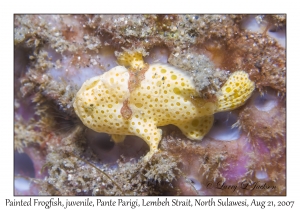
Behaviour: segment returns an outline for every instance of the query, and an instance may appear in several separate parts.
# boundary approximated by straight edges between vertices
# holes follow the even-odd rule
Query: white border
[[[264,1],[260,0],[244,1],[226,1],[222,0],[204,1],[198,0],[192,1],[188,0],[180,1],[159,1],[155,0],[143,1],[124,1],[120,0],[104,1],[63,1],[59,0],[45,1],[4,1],[1,5],[0,11],[1,41],[1,60],[4,65],[0,67],[1,77],[0,89],[1,101],[0,109],[1,113],[1,132],[5,135],[1,135],[0,158],[1,171],[0,182],[0,203],[1,209],[12,209],[5,206],[5,198],[14,199],[13,194],[13,119],[13,13],[126,13],[225,13],[262,13],[287,13],[287,120],[287,196],[273,197],[247,197],[247,199],[255,198],[258,200],[293,200],[297,202],[292,209],[299,209],[300,204],[299,197],[300,183],[298,179],[300,171],[299,162],[298,158],[300,153],[298,133],[299,128],[298,119],[298,114],[300,110],[299,91],[299,81],[300,75],[299,62],[299,23],[300,17],[296,8],[299,8],[296,3],[298,1],[284,1],[272,0]],[[234,200],[244,200],[244,197],[229,197]],[[224,199],[227,197],[215,197],[215,199],[221,198]],[[49,197],[45,197],[41,200],[47,200]],[[155,207],[162,210],[165,207]],[[223,207],[223,209],[228,209],[233,207]],[[144,197],[144,199],[154,199],[153,197],[149,198]],[[33,207],[30,209],[44,209]],[[259,209],[250,207],[246,209]],[[178,209],[183,207],[173,207]]]

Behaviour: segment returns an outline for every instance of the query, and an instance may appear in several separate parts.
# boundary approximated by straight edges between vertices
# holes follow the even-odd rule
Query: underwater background
[[[14,15],[14,157],[15,195],[286,195],[286,55],[285,51],[286,15],[205,15],[201,14],[177,15],[148,15]],[[161,126],[162,136],[157,152],[147,161],[142,160],[149,150],[147,143],[137,136],[127,135],[123,142],[116,144],[108,133],[99,133],[85,126],[75,113],[73,105],[77,93],[85,81],[95,76],[102,75],[118,65],[118,56],[125,52],[141,54],[145,63],[152,65],[159,63],[179,69],[191,78],[198,97],[206,101],[215,102],[222,87],[233,72],[244,70],[255,84],[255,90],[245,104],[234,110],[214,114],[213,126],[201,141],[190,140],[179,128],[173,125]]]

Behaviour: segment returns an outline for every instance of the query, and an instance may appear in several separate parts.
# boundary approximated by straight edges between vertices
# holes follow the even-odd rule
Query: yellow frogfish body
[[[250,96],[254,88],[254,83],[249,79],[248,74],[242,71],[234,72],[223,86],[215,101],[207,100],[200,98],[196,91],[194,83],[189,75],[179,69],[167,64],[163,64],[157,63],[149,65],[143,63],[142,57],[138,55],[123,54],[119,59],[119,64],[124,65],[115,67],[102,75],[94,77],[86,81],[78,92],[73,105],[76,113],[82,121],[84,125],[97,132],[104,132],[112,135],[112,139],[116,142],[123,141],[126,135],[136,135],[146,141],[149,146],[150,150],[144,159],[147,160],[158,150],[158,146],[163,132],[157,127],[171,124],[176,125],[190,140],[201,140],[204,136],[211,129],[214,119],[213,114],[222,111],[231,110],[243,105]]]

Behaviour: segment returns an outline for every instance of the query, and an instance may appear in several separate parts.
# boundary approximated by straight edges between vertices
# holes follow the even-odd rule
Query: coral
[[[37,131],[36,121],[33,119],[31,119],[28,123],[23,121],[25,120],[20,117],[21,116],[16,116],[17,121],[16,121],[15,125],[14,136],[15,143],[14,145],[15,149],[19,151],[19,152],[23,152],[23,148],[26,147],[31,144],[40,143],[42,142],[42,137],[41,133],[37,132]]]
[[[86,140],[83,135],[81,126],[78,126],[71,131],[70,135],[65,138],[61,139],[60,148],[54,147],[47,157],[45,167],[48,168],[49,175],[45,181],[39,183],[40,189],[39,195],[129,195],[153,195],[157,194],[162,195],[164,190],[171,191],[173,182],[176,176],[180,175],[180,171],[177,166],[177,162],[175,158],[167,156],[167,153],[160,153],[153,157],[148,163],[141,160],[124,162],[121,159],[117,161],[117,168],[115,169],[108,165],[97,165],[98,160],[93,154],[90,148],[87,147]]]
[[[145,160],[148,160],[158,149],[158,145],[161,139],[162,131],[156,127],[171,124],[176,125],[189,139],[196,140],[201,140],[205,134],[209,131],[213,123],[213,114],[217,112],[231,110],[243,105],[250,96],[254,88],[254,84],[248,77],[247,73],[240,71],[233,73],[222,88],[216,103],[202,99],[198,95],[194,84],[190,77],[182,71],[169,65],[157,63],[148,66],[144,64],[140,53],[129,54],[127,52],[119,56],[120,63],[129,66],[129,70],[122,66],[118,66],[100,76],[94,77],[86,81],[78,92],[73,105],[76,113],[86,126],[98,132],[108,132],[117,143],[124,139],[123,135],[135,135],[141,137],[150,146],[150,152],[146,155]],[[139,79],[130,79],[133,73],[134,77]],[[137,83],[132,89],[132,83]],[[142,74],[142,77],[135,76]]]

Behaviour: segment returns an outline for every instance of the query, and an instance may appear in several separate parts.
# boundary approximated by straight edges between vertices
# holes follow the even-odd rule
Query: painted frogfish
[[[201,98],[197,92],[192,78],[185,72],[177,68],[167,64],[155,63],[150,65],[143,62],[142,53],[123,53],[118,58],[119,65],[99,76],[86,80],[77,94],[73,105],[76,113],[85,126],[97,132],[104,132],[110,134],[115,142],[119,142],[123,141],[126,135],[134,135],[143,139],[149,146],[150,150],[144,158],[144,160],[149,160],[156,151],[157,153],[159,143],[162,137],[162,130],[157,127],[172,124],[177,126],[185,136],[192,140],[201,140],[209,131],[213,125],[214,117],[213,113],[232,110],[244,104],[255,88],[255,84],[249,78],[248,74],[243,71],[237,71],[231,74],[229,78],[219,91],[216,100],[209,100]]]

